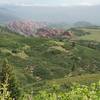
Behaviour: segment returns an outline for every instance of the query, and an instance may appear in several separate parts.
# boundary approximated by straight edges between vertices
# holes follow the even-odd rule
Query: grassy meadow
[[[83,36],[82,36],[78,39],[87,40],[92,40],[100,42],[100,28],[96,28],[98,29],[94,28],[95,29],[90,28],[91,29],[87,28],[82,28],[80,29],[86,32],[90,32],[91,34]]]

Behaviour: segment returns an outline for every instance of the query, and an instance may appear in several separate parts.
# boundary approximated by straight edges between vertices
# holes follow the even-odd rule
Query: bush
[[[67,92],[59,92],[59,93],[54,90],[55,91],[51,93],[46,91],[41,91],[39,95],[38,93],[38,95],[34,97],[34,100],[100,100],[100,82],[96,83],[92,83],[90,86],[82,85],[78,85],[78,84],[73,86],[71,90]]]
[[[43,79],[49,79],[50,78],[50,74],[49,70],[45,67],[35,67],[34,72],[33,70],[33,75],[39,77]]]

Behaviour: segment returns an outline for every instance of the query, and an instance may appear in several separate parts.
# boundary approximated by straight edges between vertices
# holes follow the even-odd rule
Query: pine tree
[[[17,80],[16,80],[13,70],[13,65],[12,67],[9,63],[8,65],[8,61],[6,60],[5,59],[2,67],[1,76],[1,83],[4,84],[7,79],[8,83],[8,91],[10,91],[10,96],[16,100],[18,100],[18,99],[20,96],[20,91]]]
[[[8,82],[7,84],[8,80],[9,79],[6,79],[4,84],[1,84],[0,82],[0,100],[13,100],[10,96],[10,92],[8,90]]]

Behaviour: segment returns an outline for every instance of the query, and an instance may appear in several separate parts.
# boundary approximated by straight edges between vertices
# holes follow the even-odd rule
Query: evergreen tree
[[[4,84],[1,84],[0,82],[0,100],[13,100],[10,96],[10,92],[8,90],[8,82],[7,84],[8,80],[9,79],[6,79]]]
[[[4,84],[7,79],[8,83],[8,91],[10,91],[10,96],[16,100],[20,100],[18,99],[20,96],[20,91],[17,80],[16,80],[13,70],[13,66],[9,65],[7,60],[4,60],[3,67],[2,65],[1,79],[1,83]]]

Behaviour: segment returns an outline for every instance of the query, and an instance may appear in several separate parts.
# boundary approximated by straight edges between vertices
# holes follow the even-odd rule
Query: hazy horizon
[[[13,0],[7,1],[9,0],[2,0],[4,1],[0,1],[0,21],[12,21],[14,19],[19,19],[32,20],[36,21],[51,22],[60,23],[62,22],[70,24],[70,23],[74,23],[78,21],[86,21],[91,23],[100,25],[100,20],[99,22],[100,15],[98,14],[100,7],[100,1],[98,0],[69,0],[54,0],[56,1],[50,0],[18,0]]]

